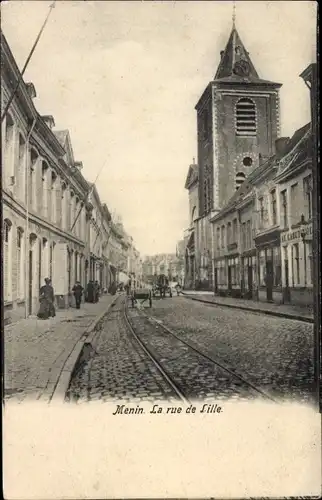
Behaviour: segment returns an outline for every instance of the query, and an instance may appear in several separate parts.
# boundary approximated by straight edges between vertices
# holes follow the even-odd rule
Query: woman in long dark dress
[[[40,307],[37,316],[40,319],[47,319],[55,316],[54,297],[54,290],[51,285],[51,281],[49,278],[45,278],[45,284],[40,289],[40,295],[39,299],[40,303]]]
[[[92,303],[94,302],[94,284],[92,280],[91,279],[87,285],[86,290],[86,292],[87,302]]]

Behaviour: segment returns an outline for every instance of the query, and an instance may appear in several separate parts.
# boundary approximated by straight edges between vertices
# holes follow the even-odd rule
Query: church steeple
[[[233,15],[233,27],[228,41],[225,50],[221,52],[221,59],[214,80],[222,80],[222,79],[234,81],[256,81],[260,80],[256,70],[240,37],[235,26],[235,12]]]

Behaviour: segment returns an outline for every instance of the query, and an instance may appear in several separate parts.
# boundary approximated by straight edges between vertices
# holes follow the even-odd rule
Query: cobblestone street
[[[196,344],[201,350],[209,355],[221,360],[256,386],[270,392],[273,397],[311,401],[313,389],[313,325],[298,321],[249,312],[237,309],[208,305],[180,297],[161,301],[154,301],[151,315],[160,320],[167,326],[187,340]]]
[[[135,402],[165,400],[170,402],[175,400],[171,390],[167,384],[127,330],[123,320],[121,312],[124,297],[120,297],[110,314],[106,318],[101,330],[94,343],[95,352],[87,363],[79,369],[71,384],[70,390],[71,400],[78,402],[101,400],[106,401],[114,401]]]
[[[152,309],[147,308],[143,311],[160,323],[152,322],[136,309],[129,309],[129,317],[136,333],[167,372],[189,398],[211,400],[218,398],[247,399],[261,396],[230,374],[206,359],[200,360],[198,353],[189,352],[189,348],[162,330],[163,325],[210,357],[241,377],[253,386],[276,400],[287,399],[312,402],[313,364],[313,325],[289,319],[269,317],[258,313],[246,312],[242,310],[211,306],[181,297],[153,301]],[[97,400],[134,402],[173,399],[173,395],[168,385],[131,335],[122,317],[121,298],[106,319],[94,345],[95,351],[87,362],[81,366],[73,380],[70,388],[71,400],[80,402]]]

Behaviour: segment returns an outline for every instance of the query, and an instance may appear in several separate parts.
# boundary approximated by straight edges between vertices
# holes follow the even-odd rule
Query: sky
[[[100,170],[97,186],[102,201],[106,202],[111,212],[121,216],[125,229],[132,237],[142,255],[173,252],[188,225],[188,193],[184,188],[189,165],[197,154],[196,103],[207,85],[213,78],[219,63],[220,51],[225,48],[232,26],[233,2],[227,1],[143,1],[139,2],[107,1],[57,1],[23,79],[33,82],[38,93],[34,103],[41,115],[54,115],[56,130],[69,129],[75,158],[83,163],[83,176],[92,183]],[[281,135],[290,137],[295,130],[310,121],[309,91],[299,75],[316,57],[316,3],[300,1],[237,1],[236,6],[236,27],[260,77],[283,84],[281,91]],[[1,2],[2,28],[20,69],[25,61],[51,5],[48,1],[15,1]]]

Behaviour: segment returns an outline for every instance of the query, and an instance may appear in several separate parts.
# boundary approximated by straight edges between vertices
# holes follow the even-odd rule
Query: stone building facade
[[[4,322],[13,322],[37,313],[39,305],[39,289],[46,277],[51,278],[54,286],[57,307],[64,308],[73,304],[71,289],[77,279],[85,286],[89,279],[97,279],[103,286],[111,282],[112,276],[109,258],[108,244],[112,223],[107,206],[101,204],[97,193],[82,175],[82,163],[75,160],[68,130],[56,131],[54,119],[51,115],[40,116],[34,105],[36,90],[34,84],[21,82],[7,113],[2,122],[2,143],[3,263],[2,270],[3,284]],[[2,76],[1,81],[1,107],[4,109],[17,84],[21,74],[5,38],[2,33],[1,42]],[[122,253],[118,251],[115,260],[117,265]],[[116,231],[115,239],[121,241],[121,237]]]

